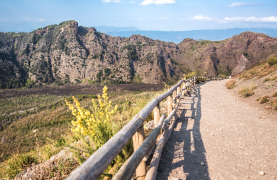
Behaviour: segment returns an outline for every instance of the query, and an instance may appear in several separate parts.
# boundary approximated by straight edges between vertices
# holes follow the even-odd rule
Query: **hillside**
[[[199,74],[215,75],[220,74],[228,75],[237,73],[256,64],[261,60],[269,56],[277,51],[277,39],[258,33],[246,32],[234,37],[221,41],[197,41],[190,39],[185,39],[179,44],[170,43],[152,39],[139,35],[133,35],[128,38],[118,37],[114,37],[101,33],[97,32],[95,28],[86,28],[78,25],[77,21],[67,21],[57,25],[51,25],[34,31],[29,33],[0,33],[0,88],[15,88],[24,86],[31,87],[46,84],[52,84],[79,83],[85,79],[89,82],[112,84],[115,83],[126,83],[137,82],[157,84],[164,82],[173,82],[185,73],[195,71]]]
[[[235,94],[239,94],[246,101],[250,104],[257,106],[257,109],[262,108],[266,108],[269,112],[267,113],[273,113],[274,110],[277,110],[277,58],[275,54],[266,61],[254,67],[244,71],[237,75],[231,80],[226,84],[227,88],[232,90]]]

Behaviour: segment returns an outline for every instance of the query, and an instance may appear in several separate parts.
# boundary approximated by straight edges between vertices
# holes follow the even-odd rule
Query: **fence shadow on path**
[[[173,177],[181,179],[192,180],[199,179],[203,180],[210,179],[208,171],[208,165],[206,161],[205,148],[202,139],[200,130],[201,110],[201,87],[204,83],[197,85],[193,87],[191,93],[187,96],[181,98],[181,104],[178,110],[177,115],[177,121],[174,130],[171,135],[167,143],[164,148],[160,164],[158,169],[157,180],[168,180]]]

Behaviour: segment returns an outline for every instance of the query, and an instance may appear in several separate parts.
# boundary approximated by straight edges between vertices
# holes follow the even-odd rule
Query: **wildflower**
[[[112,106],[112,102],[110,101],[106,101],[108,100],[107,91],[108,89],[106,85],[103,89],[103,93],[102,96],[98,94],[98,98],[96,102],[93,98],[92,101],[92,106],[90,109],[86,109],[82,107],[81,107],[80,103],[74,96],[72,97],[73,101],[75,104],[74,105],[67,101],[68,100],[65,101],[67,105],[72,112],[72,115],[75,116],[76,120],[75,121],[71,121],[73,128],[71,129],[73,133],[80,134],[91,137],[91,138],[98,147],[102,146],[113,134],[113,130],[110,123],[112,115],[116,114],[118,107],[116,104],[114,108]],[[99,137],[99,134],[103,135],[101,136],[103,137]]]

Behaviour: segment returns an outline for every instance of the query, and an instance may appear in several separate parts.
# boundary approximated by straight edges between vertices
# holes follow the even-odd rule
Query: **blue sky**
[[[27,32],[32,30],[52,24],[58,24],[63,21],[70,20],[76,20],[81,25],[89,27],[98,26],[115,26],[120,27],[135,26],[142,30],[182,31],[188,30],[211,29],[242,28],[258,27],[267,28],[272,28],[277,29],[277,0],[254,0],[234,1],[228,0],[224,1],[220,0],[200,0],[196,1],[188,0],[78,0],[80,1],[72,0],[0,0],[0,31],[4,32],[13,31],[23,31]]]

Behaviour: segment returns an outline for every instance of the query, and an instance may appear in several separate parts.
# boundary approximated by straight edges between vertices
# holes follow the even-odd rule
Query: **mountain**
[[[67,21],[56,25],[52,25],[38,29],[29,33],[0,33],[0,88],[14,88],[24,86],[30,87],[45,84],[54,83],[58,84],[71,83],[77,83],[85,79],[88,81],[107,83],[123,83],[138,82],[158,84],[157,83],[174,81],[182,77],[183,73],[195,71],[199,74],[215,75],[219,74],[223,74],[227,75],[239,73],[243,70],[256,64],[263,59],[277,52],[277,39],[263,34],[247,32],[222,41],[198,41],[191,39],[185,39],[179,44],[171,43],[153,39],[139,35],[133,35],[129,38],[119,37],[113,37],[99,32],[94,28],[86,28],[78,25],[77,21]]]
[[[153,39],[165,41],[169,42],[180,43],[183,39],[187,38],[196,39],[201,40],[199,39],[205,40],[218,41],[226,39],[239,34],[243,32],[249,31],[253,32],[262,33],[272,37],[277,37],[277,29],[259,28],[235,28],[231,29],[226,29],[202,30],[180,31],[150,31],[126,30],[122,31],[118,30],[107,29],[104,31],[98,30],[112,36],[129,37],[134,34],[138,34],[149,37]]]

